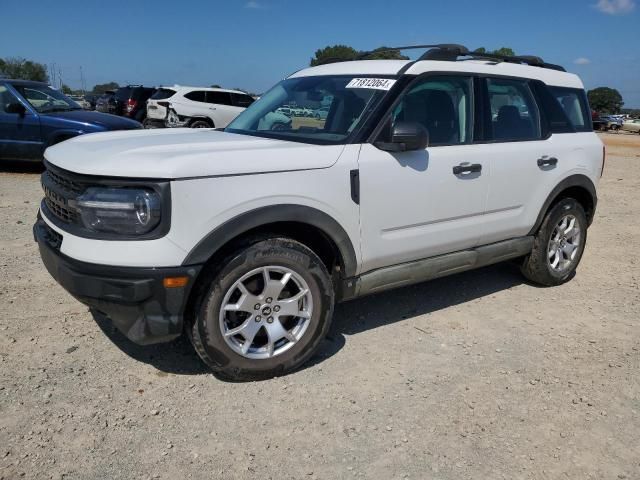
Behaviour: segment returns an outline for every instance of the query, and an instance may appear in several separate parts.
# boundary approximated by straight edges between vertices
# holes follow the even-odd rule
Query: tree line
[[[317,50],[309,62],[311,66],[327,63],[346,61],[357,59],[395,59],[405,60],[409,58],[396,49],[392,49],[382,46],[366,54],[346,45],[333,45]],[[49,79],[46,66],[40,63],[22,58],[8,57],[10,58],[0,58],[0,77],[18,79],[33,80],[48,83]],[[622,96],[616,89],[608,87],[598,87],[587,92],[590,106],[595,112],[617,114],[623,110],[624,102]],[[116,90],[120,85],[116,82],[109,82],[101,84],[96,84],[89,93],[101,94],[108,90]],[[511,56],[515,55],[514,50],[508,47],[503,47],[489,52],[482,47],[475,50],[474,53],[488,53]],[[80,90],[75,90],[63,83],[61,90],[66,94],[78,94],[87,93]]]

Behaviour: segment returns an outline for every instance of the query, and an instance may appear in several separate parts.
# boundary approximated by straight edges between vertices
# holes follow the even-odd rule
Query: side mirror
[[[17,102],[12,102],[14,103],[10,103],[5,106],[5,112],[8,113],[23,115],[26,113],[26,109],[22,104]]]
[[[429,143],[429,135],[427,129],[421,124],[417,122],[411,122],[399,121],[392,127],[391,131],[390,142],[375,142],[375,146],[380,149],[385,151],[396,152],[420,150],[426,149]]]

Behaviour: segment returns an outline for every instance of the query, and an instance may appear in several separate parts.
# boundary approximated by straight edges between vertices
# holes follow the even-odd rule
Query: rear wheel
[[[219,377],[232,380],[264,379],[290,372],[300,366],[313,354],[328,331],[333,310],[334,295],[330,277],[325,266],[313,251],[293,240],[279,238],[260,241],[229,257],[218,270],[213,270],[205,277],[197,304],[195,318],[190,332],[194,347],[203,360]]]
[[[576,200],[569,198],[564,198],[548,211],[534,240],[534,245],[532,251],[525,259],[521,268],[522,272],[526,278],[536,283],[547,286],[559,285],[566,282],[572,278],[581,259],[585,246],[587,235],[587,219],[583,208]]]
[[[190,124],[190,128],[212,128],[212,127],[207,121],[201,120],[198,120],[194,121]]]

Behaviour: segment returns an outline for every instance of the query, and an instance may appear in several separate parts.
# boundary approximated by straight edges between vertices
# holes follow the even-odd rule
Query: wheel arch
[[[564,198],[573,198],[583,206],[587,217],[588,224],[591,225],[594,217],[597,204],[597,195],[595,185],[587,175],[576,174],[568,177],[561,181],[550,193],[544,203],[533,227],[528,235],[533,235],[539,228],[547,212],[559,201]]]
[[[312,207],[289,204],[282,204],[258,208],[239,215],[227,221],[206,235],[189,253],[182,264],[189,265],[206,263],[223,252],[227,251],[243,239],[266,234],[286,235],[307,245],[325,261],[332,257],[340,268],[340,276],[344,278],[355,276],[357,269],[357,259],[355,250],[350,238],[342,226],[328,214]],[[332,265],[327,265],[328,270]]]
[[[83,134],[84,132],[80,130],[62,129],[64,130],[56,130],[49,135],[46,143],[46,147],[52,146],[63,141]]]

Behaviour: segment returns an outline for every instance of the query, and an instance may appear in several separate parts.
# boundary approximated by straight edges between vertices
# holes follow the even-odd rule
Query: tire
[[[204,120],[195,120],[188,126],[191,128],[213,128],[211,124],[208,122]]]
[[[267,379],[288,373],[301,366],[316,350],[328,331],[333,314],[334,292],[330,276],[325,266],[315,253],[301,243],[285,238],[272,238],[259,241],[232,254],[205,274],[195,303],[194,318],[189,332],[195,350],[218,378],[235,381]],[[303,316],[291,316],[275,313],[284,310],[295,311]],[[282,287],[282,294],[269,297],[269,291],[275,292]],[[286,273],[290,273],[289,279],[280,287]],[[269,278],[269,288],[265,288],[265,278]],[[252,335],[251,343],[247,345],[247,339]],[[288,336],[281,336],[286,331]]]
[[[532,282],[545,286],[554,286],[562,284],[573,278],[576,269],[581,259],[586,243],[588,222],[582,205],[572,198],[563,198],[547,212],[539,229],[535,236],[532,251],[524,260],[521,269],[524,276]],[[574,227],[578,227],[577,240],[575,236]],[[562,223],[567,218],[567,224]],[[557,266],[553,265],[557,260]]]

